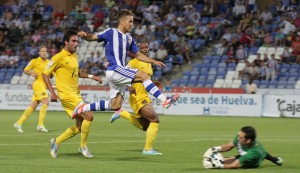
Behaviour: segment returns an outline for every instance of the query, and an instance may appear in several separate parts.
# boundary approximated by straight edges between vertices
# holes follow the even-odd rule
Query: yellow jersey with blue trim
[[[59,98],[62,99],[70,94],[79,94],[78,75],[79,70],[78,57],[76,53],[71,53],[63,49],[63,50],[52,57],[52,58],[45,69],[43,73],[47,74],[48,75],[52,73],[54,74]]]
[[[24,69],[24,70],[28,71],[33,70],[34,73],[38,75],[34,82],[35,83],[44,87],[45,89],[46,87],[46,86],[43,80],[42,75],[43,72],[50,60],[48,59],[43,60],[41,57],[37,57],[39,58],[32,59],[29,63]]]

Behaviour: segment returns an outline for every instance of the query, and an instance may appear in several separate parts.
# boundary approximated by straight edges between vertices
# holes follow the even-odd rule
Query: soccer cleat
[[[120,118],[121,115],[119,114],[124,110],[121,108],[113,114],[110,120],[110,123],[113,123],[116,119]]]
[[[50,150],[50,155],[54,158],[58,157],[57,156],[57,153],[58,147],[56,143],[56,138],[52,138],[49,142],[50,142],[51,149]]]
[[[160,153],[152,149],[148,150],[143,150],[143,152],[142,153],[146,155],[160,155],[163,153]]]
[[[78,115],[82,113],[83,113],[83,108],[85,104],[84,102],[80,102],[74,110],[72,114],[72,117],[71,118],[73,119]]]
[[[274,163],[277,164],[278,166],[282,166],[283,164],[283,159],[280,157],[276,157],[277,159],[278,160]]]
[[[89,149],[85,146],[80,148],[79,149],[79,153],[81,153],[84,157],[89,158],[93,158],[93,156]]]
[[[181,94],[177,93],[172,96],[173,97],[167,98],[167,99],[162,105],[163,107],[167,109],[173,104],[177,101],[180,96],[180,95]]]
[[[47,133],[49,131],[44,127],[46,126],[37,126],[37,131],[43,132]]]
[[[25,131],[22,130],[22,126],[20,125],[16,122],[17,123],[13,123],[15,124],[13,125],[16,129],[18,132],[23,133]]]

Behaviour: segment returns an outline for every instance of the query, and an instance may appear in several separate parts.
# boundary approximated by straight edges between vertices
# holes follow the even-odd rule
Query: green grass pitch
[[[48,140],[58,135],[68,127],[74,124],[74,121],[69,119],[64,112],[56,112],[48,111],[45,124],[49,131],[48,133],[41,133],[36,131],[38,116],[37,110],[24,124],[23,127],[24,133],[20,134],[14,129],[13,124],[19,117],[23,111],[0,111],[0,173],[88,173],[92,172],[99,173],[177,173],[233,172],[240,173],[246,172],[265,173],[300,173],[300,134],[300,119],[290,118],[265,118],[231,117],[191,116],[168,116],[164,115],[160,116],[160,124],[158,136],[154,146],[156,150],[163,153],[163,155],[153,156],[141,155],[145,139],[145,132],[138,130],[130,124],[124,119],[117,120],[112,124],[108,123],[111,113],[95,113],[94,121],[91,128],[88,145],[94,156],[92,159],[86,159],[78,153],[79,143],[79,135],[63,143],[58,150],[58,158],[54,159],[50,157],[49,152],[50,146]],[[225,143],[231,140],[241,127],[246,125],[253,125],[257,130],[258,136],[258,140],[263,144],[267,151],[275,156],[280,155],[284,160],[284,165],[280,167],[275,165],[270,162],[265,160],[260,168],[247,170],[207,170],[202,167],[202,155],[208,148]],[[236,150],[227,153],[223,153],[224,156],[236,155]]]

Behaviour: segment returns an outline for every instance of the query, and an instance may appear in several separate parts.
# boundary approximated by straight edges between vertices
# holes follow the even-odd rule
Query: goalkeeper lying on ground
[[[274,157],[267,153],[264,148],[256,139],[256,133],[254,128],[250,126],[246,126],[241,128],[240,132],[235,136],[234,140],[226,144],[208,149],[203,156],[203,166],[208,169],[213,168],[222,168],[226,169],[239,168],[255,168],[259,167],[262,161],[266,159],[280,166],[284,163],[281,157]],[[235,147],[237,148],[239,154],[237,156],[225,158],[214,158],[215,154],[213,153],[224,152],[229,151]]]

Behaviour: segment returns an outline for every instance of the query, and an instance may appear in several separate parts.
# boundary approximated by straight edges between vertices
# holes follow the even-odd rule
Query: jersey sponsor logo
[[[54,63],[53,59],[52,61],[51,59],[47,65],[47,69],[46,67],[47,71]]]
[[[43,92],[42,95],[46,95],[46,92]]]

